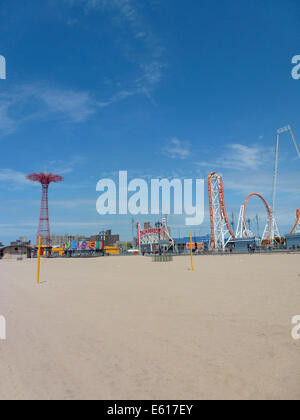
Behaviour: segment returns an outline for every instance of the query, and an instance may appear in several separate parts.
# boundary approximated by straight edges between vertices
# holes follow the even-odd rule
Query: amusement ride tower
[[[221,175],[215,172],[211,172],[208,177],[208,188],[209,204],[210,214],[211,236],[211,249],[219,251],[224,251],[227,245],[230,240],[236,238],[230,226],[227,215],[225,204],[224,191],[223,180]]]
[[[271,208],[271,218],[265,228],[265,231],[263,235],[263,239],[264,239],[267,231],[270,231],[270,240],[272,245],[274,242],[276,237],[280,239],[281,237],[276,221],[276,208],[275,210],[276,200],[277,185],[278,171],[279,149],[279,143],[280,135],[284,133],[289,132],[293,141],[298,156],[300,159],[300,149],[297,142],[293,131],[290,125],[284,127],[277,130],[275,150],[275,157],[273,177],[272,205]]]
[[[60,175],[48,173],[33,173],[27,176],[28,180],[36,182],[40,182],[42,186],[42,192],[40,214],[39,223],[37,235],[36,240],[36,246],[41,236],[41,245],[44,247],[51,247],[50,230],[49,218],[48,201],[48,190],[49,184],[53,182],[57,183],[58,182],[63,181],[63,179]]]

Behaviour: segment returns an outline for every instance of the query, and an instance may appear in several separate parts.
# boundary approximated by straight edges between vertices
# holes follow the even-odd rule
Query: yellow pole
[[[191,262],[191,266],[193,272],[194,270],[193,258],[192,245],[192,235],[190,232],[190,248]]]
[[[39,236],[38,249],[38,261],[37,276],[37,284],[39,284],[40,270],[40,261],[41,245],[41,236]]]

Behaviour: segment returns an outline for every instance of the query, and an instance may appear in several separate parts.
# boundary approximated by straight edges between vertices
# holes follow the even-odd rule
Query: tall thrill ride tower
[[[48,201],[48,190],[49,184],[53,182],[57,183],[58,182],[63,181],[63,179],[60,175],[48,173],[33,173],[27,176],[28,180],[36,182],[40,182],[42,186],[42,192],[40,214],[39,223],[37,235],[36,240],[36,246],[38,243],[39,237],[41,237],[41,245],[45,247],[51,247],[50,230],[49,218]]]
[[[276,221],[276,216],[275,211],[276,213],[275,205],[277,189],[278,168],[279,154],[279,143],[280,135],[284,133],[289,132],[293,141],[298,156],[300,159],[300,149],[297,142],[292,128],[289,125],[284,127],[277,130],[276,142],[275,149],[275,160],[274,164],[273,183],[272,201],[271,214],[271,221],[270,219],[271,227],[267,224],[265,228],[265,231],[263,235],[263,239],[265,239],[266,233],[269,229],[270,233],[270,241],[273,245],[276,237],[280,238],[281,237]]]

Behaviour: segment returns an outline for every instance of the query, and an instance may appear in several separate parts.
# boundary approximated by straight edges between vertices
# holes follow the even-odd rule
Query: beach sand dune
[[[271,255],[195,256],[195,272],[189,270],[189,257],[176,257],[171,263],[154,263],[147,257],[110,257],[91,259],[65,259],[41,260],[41,284],[36,286],[36,260],[16,261],[0,261],[0,314],[5,316],[7,324],[7,341],[0,341],[0,399],[272,399],[300,399],[300,341],[291,339],[292,317],[300,313],[300,270],[299,255]]]

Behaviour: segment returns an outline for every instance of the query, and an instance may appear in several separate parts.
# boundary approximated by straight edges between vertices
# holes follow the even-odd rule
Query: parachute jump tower
[[[60,175],[48,173],[44,173],[33,173],[27,176],[26,178],[31,181],[41,183],[42,187],[42,193],[41,202],[39,223],[37,235],[36,240],[36,245],[38,245],[39,237],[41,237],[41,245],[44,247],[51,247],[50,230],[49,218],[48,201],[48,188],[51,183],[56,183],[64,180]]]

